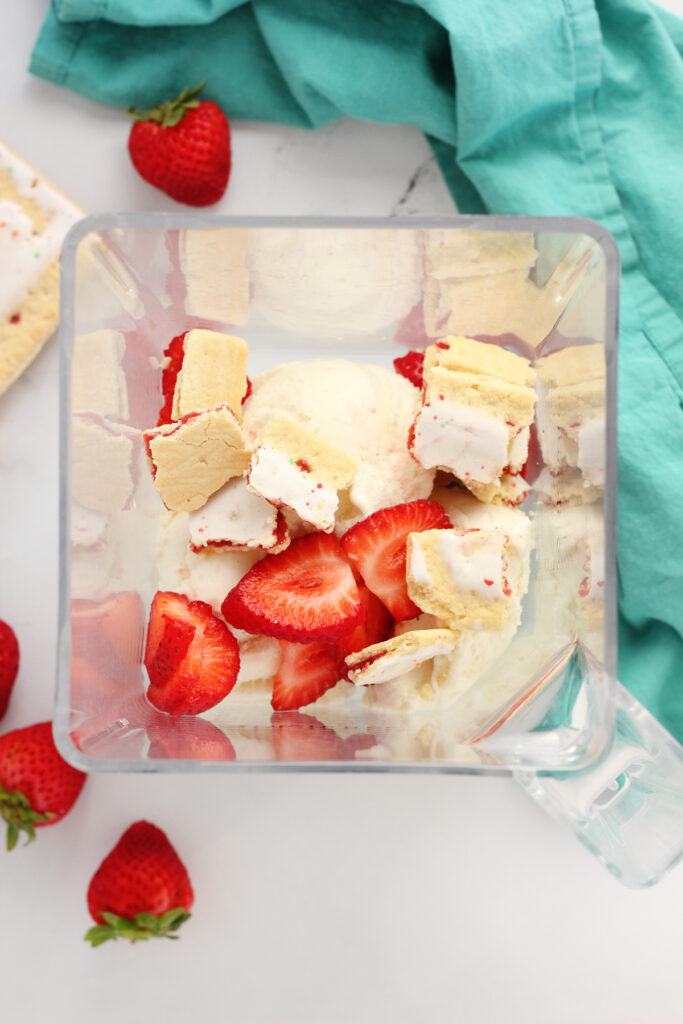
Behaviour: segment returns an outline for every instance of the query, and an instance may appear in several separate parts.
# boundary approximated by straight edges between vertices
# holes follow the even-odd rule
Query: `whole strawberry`
[[[15,635],[11,627],[5,622],[0,619],[0,721],[4,716],[7,709],[19,666],[19,646]]]
[[[35,838],[35,828],[54,824],[61,820],[73,806],[85,782],[86,775],[65,762],[57,750],[53,740],[51,722],[45,722],[8,732],[0,737],[0,816],[7,822],[7,849],[11,850],[16,846],[21,830],[27,834],[27,843]]]
[[[231,168],[230,132],[228,122],[223,112],[213,101],[196,99],[205,84],[190,91],[186,87],[175,100],[166,101],[144,112],[137,112],[133,106],[128,111],[135,120],[130,132],[128,147],[133,164],[144,179],[179,202],[195,206],[206,206],[217,202],[225,192]]]
[[[130,825],[96,871],[89,885],[87,897],[89,911],[96,925],[87,932],[85,939],[95,947],[110,939],[127,938],[133,942],[153,937],[179,938],[169,933],[175,931],[189,918],[194,896],[187,871],[164,832],[153,824],[143,820]]]

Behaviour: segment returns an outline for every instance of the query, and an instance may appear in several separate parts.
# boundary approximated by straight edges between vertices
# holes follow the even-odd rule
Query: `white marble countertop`
[[[438,776],[248,774],[236,776],[92,776],[71,816],[26,849],[0,855],[2,1006],[6,1020],[79,1024],[162,1018],[169,1024],[194,1018],[208,1022],[382,1022],[573,1024],[677,1024],[681,1019],[680,922],[683,905],[683,868],[651,891],[635,893],[622,888],[558,825],[545,816],[511,780]],[[27,373],[0,402],[0,615],[15,624],[22,648],[21,675],[2,731],[51,716],[55,661],[57,558],[57,346],[54,338]],[[316,134],[251,123],[234,126],[234,174],[218,212],[246,214],[372,214],[451,213],[454,207],[424,140],[415,130],[340,122]],[[0,0],[4,52],[0,67],[3,115],[0,132],[7,142],[88,210],[179,209],[134,174],[126,150],[128,123],[122,111],[105,108],[28,76],[24,69],[45,8],[44,0],[18,4]],[[166,829],[189,868],[197,894],[194,914],[179,943],[113,944],[93,952],[80,938],[89,925],[84,895],[93,870],[127,825],[144,816]]]

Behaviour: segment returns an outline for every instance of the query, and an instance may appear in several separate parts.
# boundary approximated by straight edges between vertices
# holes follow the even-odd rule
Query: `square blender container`
[[[55,737],[67,760],[85,770],[160,771],[267,769],[498,773],[511,771],[554,814],[564,802],[563,787],[603,764],[600,782],[572,797],[569,818],[587,845],[605,847],[585,806],[606,808],[616,724],[632,704],[616,682],[616,372],[619,263],[612,237],[594,222],[573,218],[471,217],[351,220],[114,214],[88,217],[70,231],[62,253],[61,373],[61,585]],[[209,328],[247,340],[251,380],[278,365],[303,360],[345,360],[393,371],[393,359],[450,335],[470,337],[526,357],[537,368],[538,396],[527,465],[516,481],[516,510],[502,509],[524,527],[518,550],[523,584],[514,615],[503,631],[463,630],[453,652],[441,656],[439,672],[427,665],[374,687],[339,686],[299,711],[273,711],[270,702],[276,642],[239,635],[243,666],[235,689],[220,704],[199,716],[167,716],[148,704],[143,659],[147,613],[156,590],[175,590],[212,603],[215,610],[245,568],[228,549],[190,552],[186,512],[168,513],[153,483],[142,433],[156,424],[161,405],[164,352],[173,338],[192,328]],[[676,838],[670,836],[642,870],[633,868],[631,882],[641,885],[671,865]],[[473,502],[454,479],[440,480],[456,507],[454,526],[471,527],[457,510]],[[660,773],[667,757],[680,768],[679,746],[665,733],[653,762]],[[613,850],[601,858],[622,878],[630,874]],[[619,776],[631,763],[620,744]]]

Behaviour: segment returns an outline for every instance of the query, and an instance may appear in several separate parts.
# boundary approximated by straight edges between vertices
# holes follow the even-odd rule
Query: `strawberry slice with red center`
[[[393,360],[393,364],[397,373],[407,379],[415,386],[421,390],[423,386],[423,371],[425,355],[425,351],[415,350],[411,350],[403,356]]]
[[[397,622],[412,618],[420,614],[420,610],[409,597],[406,582],[406,559],[407,539],[409,534],[432,529],[451,529],[451,523],[443,507],[435,501],[419,500],[379,510],[353,526],[341,539],[341,547],[351,563],[360,574],[368,588],[382,601]]]
[[[161,637],[147,667],[152,684],[157,687],[164,687],[179,665],[184,661],[196,632],[196,626],[167,615],[162,615],[163,625]]]
[[[347,678],[347,668],[344,661],[346,655],[387,638],[391,635],[394,620],[382,602],[360,581],[358,588],[365,611],[365,620],[334,644],[327,644],[319,641],[301,644],[280,640],[282,658],[280,668],[274,679],[272,705],[275,710],[292,710],[314,702],[342,678]]]
[[[190,601],[186,596],[170,592],[157,592],[152,603],[144,662],[150,679],[147,697],[157,709],[175,715],[197,714],[217,704],[231,691],[236,682],[239,669],[239,649],[234,636],[223,622],[215,616],[210,605],[201,601]]]
[[[294,710],[311,703],[315,701],[338,682],[342,675],[343,665],[340,661],[339,654],[335,647],[319,641],[302,644],[281,640],[280,644],[282,660],[274,679],[271,703],[275,710]]]
[[[188,331],[174,337],[164,352],[164,356],[170,361],[162,371],[162,390],[164,398],[164,403],[160,411],[157,426],[173,422],[172,413],[173,401],[177,377],[181,369],[184,356],[184,340]]]
[[[353,574],[334,535],[315,532],[295,540],[285,551],[265,557],[253,566],[226,597],[222,605],[222,614],[228,623],[254,634],[260,634],[299,643],[316,640],[333,641],[349,632],[364,619],[365,611]]]

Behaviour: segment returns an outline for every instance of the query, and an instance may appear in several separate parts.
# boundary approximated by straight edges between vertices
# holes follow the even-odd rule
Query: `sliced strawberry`
[[[408,534],[433,529],[451,529],[450,520],[440,504],[426,500],[418,500],[379,510],[353,526],[341,539],[341,547],[348,558],[361,574],[366,585],[385,605],[398,622],[417,616],[421,612],[408,595],[406,580],[406,551]]]
[[[382,601],[369,590],[366,585],[360,582],[358,587],[366,612],[365,621],[360,624],[351,632],[339,640],[337,645],[342,660],[348,655],[373,644],[381,642],[391,636],[394,624],[394,619]],[[343,664],[343,674],[346,679],[348,668]]]
[[[170,360],[168,364],[162,371],[162,390],[164,398],[164,403],[160,411],[156,426],[160,426],[172,422],[172,410],[174,393],[178,374],[182,366],[184,355],[184,340],[188,331],[174,337],[164,352],[164,356]]]
[[[407,379],[417,388],[422,389],[423,385],[423,370],[425,355],[425,351],[411,350],[403,356],[393,360],[393,364],[397,373]]]
[[[139,594],[133,591],[126,591],[113,594],[98,604],[102,632],[122,661],[129,664],[140,665],[142,661],[144,629],[144,608]]]
[[[147,697],[155,707],[170,714],[179,715],[197,714],[217,704],[233,689],[239,669],[239,649],[235,638],[223,622],[214,615],[210,605],[201,601],[190,601],[186,596],[170,592],[157,592],[151,608],[145,658],[145,663],[150,679]]]
[[[163,615],[163,629],[161,637],[147,666],[151,683],[156,687],[163,687],[171,677],[177,668],[185,658],[196,632],[196,626],[192,624],[167,615]]]
[[[69,697],[71,710],[91,717],[97,715],[108,708],[110,716],[113,710],[119,717],[122,700],[134,694],[143,695],[146,683],[145,673],[141,665],[121,670],[114,665],[98,664],[79,658],[71,658]]]
[[[229,738],[217,727],[202,718],[182,716],[171,717],[161,716],[146,726],[150,741],[147,757],[154,759],[187,759],[201,761],[233,761],[236,756],[234,748]]]
[[[280,645],[282,657],[280,667],[274,679],[271,703],[274,710],[293,710],[313,702],[338,682],[342,675],[339,655],[335,647],[321,642],[312,642],[302,644],[281,640]]]
[[[76,599],[71,601],[72,655],[100,665],[104,660],[110,665],[113,660],[124,665],[140,665],[142,661],[144,630],[144,610],[140,596],[135,591],[125,591],[113,594],[102,600]]]
[[[71,603],[71,665],[70,698],[72,708],[91,714],[105,703],[120,700],[123,695],[141,691],[144,685],[142,677],[142,663],[145,617],[141,599],[136,592],[126,591],[111,595],[100,601],[74,598]]]
[[[230,548],[242,551],[251,551],[255,550],[268,551],[274,549],[273,554],[287,547],[289,543],[289,527],[284,513],[278,508],[276,519],[276,525],[268,548],[264,548],[259,545],[258,549],[239,542],[234,542],[227,540],[210,540],[201,546],[190,542],[190,548],[195,553],[200,553],[207,549],[213,549]]]
[[[368,749],[376,745],[377,741],[374,735],[365,733],[356,734],[343,738],[313,716],[295,711],[275,711],[271,716],[271,724],[276,761],[295,761],[354,761],[358,751]]]
[[[295,712],[276,711],[271,716],[271,724],[273,732],[273,739],[276,761],[329,761],[342,759],[343,741],[336,733],[312,716]]]
[[[332,641],[349,632],[364,619],[365,611],[353,574],[334,535],[317,532],[306,535],[291,543],[285,551],[267,556],[253,566],[224,599],[222,613],[227,622],[251,633],[271,636],[300,643],[315,640]]]
[[[72,710],[80,710],[84,707],[107,700],[112,689],[110,677],[108,673],[88,660],[72,655],[70,665],[70,688],[69,697]]]
[[[246,378],[247,386],[245,394],[241,401],[243,405],[250,396],[251,396],[252,392],[252,383],[248,375]]]
[[[71,733],[71,738],[77,747],[91,758],[129,757],[133,759],[186,759],[200,761],[235,761],[235,750],[229,738],[222,730],[200,716],[166,715],[154,708],[142,695],[117,701],[115,718],[110,709],[88,718]],[[126,730],[111,728],[116,716],[128,723]]]

